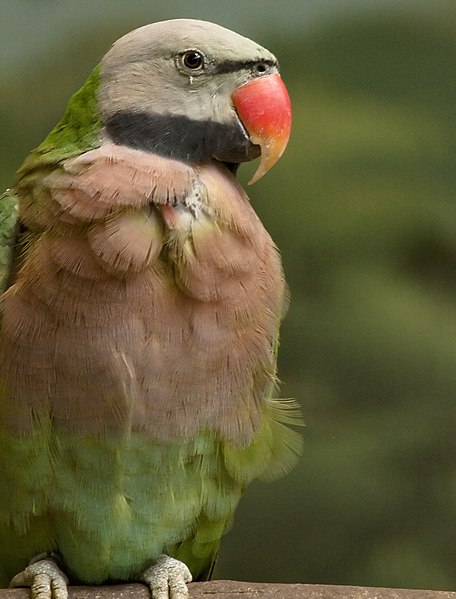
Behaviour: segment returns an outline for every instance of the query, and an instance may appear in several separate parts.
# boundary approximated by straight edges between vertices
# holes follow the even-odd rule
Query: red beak
[[[261,157],[259,166],[248,184],[252,184],[259,180],[281,157],[285,149],[289,139],[291,127],[291,104],[287,90],[279,74],[275,73],[251,80],[234,91],[232,95],[232,100],[241,121],[248,133],[251,141],[261,147]]]

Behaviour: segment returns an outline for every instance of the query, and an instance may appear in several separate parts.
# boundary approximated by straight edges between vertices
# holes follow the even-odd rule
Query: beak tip
[[[252,185],[260,179],[276,164],[283,154],[287,145],[289,138],[289,130],[285,133],[282,130],[279,134],[275,134],[271,136],[265,136],[263,139],[255,138],[255,143],[261,146],[261,153],[260,162],[257,169],[252,177],[247,184]]]
[[[261,179],[266,173],[269,169],[270,168],[264,168],[264,166],[261,160],[260,164],[253,175],[249,180],[247,184],[250,186],[252,185]]]

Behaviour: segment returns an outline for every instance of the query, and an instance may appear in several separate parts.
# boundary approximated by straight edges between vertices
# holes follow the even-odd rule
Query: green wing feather
[[[100,146],[100,134],[102,126],[99,116],[97,95],[100,77],[99,67],[95,67],[91,74],[82,88],[73,95],[62,118],[41,144],[28,155],[18,173],[19,179],[29,172],[43,166],[50,165],[56,165],[66,159],[73,157]]]
[[[43,167],[51,168],[55,167],[64,160],[81,154],[100,145],[100,133],[102,126],[98,113],[97,100],[97,93],[99,85],[99,67],[96,67],[93,71],[83,87],[73,95],[62,118],[41,144],[28,155],[17,174],[16,188],[10,189],[0,196],[0,293],[6,290],[12,280],[15,256],[21,244],[18,235],[20,219],[18,205],[18,197],[23,179],[27,179],[27,175]]]
[[[18,204],[16,195],[11,190],[7,190],[4,194],[0,196],[0,293],[4,291],[8,286],[11,277],[18,222]]]

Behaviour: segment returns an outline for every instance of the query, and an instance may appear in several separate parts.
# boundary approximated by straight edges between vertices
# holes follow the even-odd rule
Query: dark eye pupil
[[[200,53],[195,51],[185,53],[183,57],[183,62],[186,67],[190,69],[197,69],[201,67],[203,63],[203,58]]]

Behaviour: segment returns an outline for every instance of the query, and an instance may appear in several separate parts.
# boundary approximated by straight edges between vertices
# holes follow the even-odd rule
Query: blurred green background
[[[294,106],[294,130],[286,155],[270,174],[250,190],[253,203],[281,250],[293,300],[283,328],[280,362],[283,395],[301,400],[306,421],[304,455],[294,473],[273,484],[253,484],[240,505],[232,532],[225,539],[215,575],[227,578],[456,589],[456,181],[456,5],[453,0],[277,0],[216,2],[208,0],[154,2],[133,0],[0,0],[0,188],[9,186],[24,155],[41,140],[59,118],[67,101],[116,37],[140,25],[165,18],[192,17],[215,21],[262,43],[278,55]],[[255,166],[242,168],[241,178],[245,182]]]

